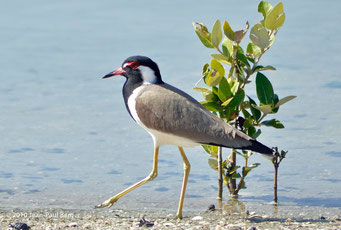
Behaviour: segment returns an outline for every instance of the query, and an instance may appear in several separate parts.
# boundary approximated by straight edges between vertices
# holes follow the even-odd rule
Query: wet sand
[[[25,223],[33,229],[142,229],[146,228],[151,229],[212,229],[216,230],[221,229],[319,229],[341,229],[341,214],[339,208],[332,208],[287,206],[279,212],[276,208],[271,210],[270,206],[263,206],[246,208],[237,204],[221,209],[208,210],[204,211],[189,211],[184,210],[184,218],[181,220],[175,220],[175,211],[163,210],[131,210],[109,209],[84,210],[68,209],[18,209],[0,208],[0,229],[8,229],[16,223]]]

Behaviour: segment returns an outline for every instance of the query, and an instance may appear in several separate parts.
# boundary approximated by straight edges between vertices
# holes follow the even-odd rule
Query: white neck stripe
[[[157,78],[154,71],[149,67],[145,66],[139,66],[138,69],[140,70],[144,83],[149,83],[153,84],[157,82]]]

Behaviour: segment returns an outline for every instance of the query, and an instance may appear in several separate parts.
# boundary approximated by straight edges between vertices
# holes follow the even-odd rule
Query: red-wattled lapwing
[[[209,145],[213,145],[231,148],[250,150],[271,156],[274,152],[269,148],[228,124],[211,113],[203,106],[188,94],[174,87],[163,82],[157,64],[147,57],[141,56],[133,56],[126,59],[121,67],[103,77],[106,78],[117,75],[121,75],[125,77],[126,81],[123,87],[123,96],[126,107],[132,118],[152,136],[154,143],[154,152],[153,167],[151,172],[147,177],[123,191],[112,197],[96,207],[100,208],[105,207],[110,207],[121,197],[136,188],[155,178],[157,175],[158,157],[159,147],[163,145],[177,145],[184,163],[184,176],[177,214],[177,218],[182,218],[182,210],[185,192],[190,169],[190,164],[182,147],[191,147],[204,144]]]

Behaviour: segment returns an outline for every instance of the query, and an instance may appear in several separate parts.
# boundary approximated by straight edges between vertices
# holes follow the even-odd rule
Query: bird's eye
[[[135,69],[139,67],[139,64],[136,62],[128,62],[124,64],[123,67],[124,68],[129,67],[133,69]]]

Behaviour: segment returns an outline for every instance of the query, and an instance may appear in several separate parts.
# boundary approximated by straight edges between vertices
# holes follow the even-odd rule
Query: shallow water
[[[260,19],[257,9],[257,3],[246,1],[215,1],[211,4],[195,1],[172,1],[159,3],[155,1],[102,1],[98,3],[91,1],[67,1],[49,2],[36,0],[28,2],[5,2],[0,9],[0,49],[2,53],[0,60],[0,104],[1,108],[0,125],[0,205],[6,207],[28,206],[33,207],[59,207],[90,208],[112,195],[148,175],[152,165],[152,140],[146,132],[132,121],[125,109],[121,94],[123,78],[101,80],[102,76],[118,67],[126,57],[136,54],[148,55],[158,63],[165,81],[176,86],[193,95],[199,100],[201,96],[191,88],[200,77],[202,65],[210,60],[211,51],[203,47],[193,31],[192,21],[200,21],[211,27],[216,18],[229,21],[234,29],[244,27],[246,19],[252,25]],[[306,1],[284,2],[287,19],[269,53],[264,56],[263,63],[275,66],[278,71],[266,73],[273,83],[276,92],[279,96],[298,95],[297,99],[283,106],[276,116],[287,127],[283,130],[264,128],[260,141],[270,146],[277,146],[290,151],[280,167],[279,188],[279,200],[283,202],[310,206],[341,207],[340,130],[338,123],[340,116],[341,83],[339,71],[341,45],[340,39],[340,3],[335,1],[312,2]],[[161,147],[158,178],[122,198],[117,205],[123,208],[165,207],[171,209],[176,209],[183,174],[181,158],[176,147]],[[192,165],[185,207],[195,209],[204,209],[216,199],[216,173],[208,167],[206,154],[201,147],[185,150]],[[265,202],[272,201],[272,164],[257,154],[251,162],[260,162],[262,166],[253,171],[247,179],[247,189],[241,192],[242,200]]]

